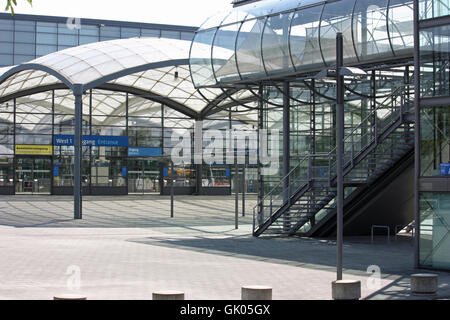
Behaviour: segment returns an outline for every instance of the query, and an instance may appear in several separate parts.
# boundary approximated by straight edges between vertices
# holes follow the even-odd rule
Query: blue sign
[[[129,142],[128,136],[95,136],[87,135],[83,137],[82,146],[96,146],[123,147],[127,147]],[[74,146],[74,135],[54,135],[54,146]]]
[[[226,168],[226,177],[229,178],[231,177],[231,169],[230,168]]]
[[[163,175],[164,177],[168,177],[169,176],[168,172],[168,168],[164,167],[166,168],[163,168]]]
[[[440,166],[440,174],[443,175],[450,175],[450,163],[441,163]]]
[[[151,157],[162,156],[162,148],[153,147],[149,148],[132,147],[128,147],[128,156],[131,157]]]
[[[122,175],[123,177],[127,177],[127,167],[122,167]]]

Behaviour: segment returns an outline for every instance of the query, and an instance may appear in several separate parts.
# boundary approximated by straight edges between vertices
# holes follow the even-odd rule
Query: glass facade
[[[24,15],[16,14],[13,18],[10,14],[0,13],[0,67],[15,65],[32,60],[50,53],[76,46],[95,42],[136,37],[150,37],[189,40],[193,38],[195,27],[190,27],[150,24],[81,19],[79,27],[76,20],[68,22],[66,18]]]
[[[161,187],[168,187],[168,180],[172,173],[167,163],[157,160],[164,153],[170,155],[175,144],[173,136],[192,135],[195,120],[171,108],[137,95],[95,89],[83,96],[83,134],[84,138],[82,174],[84,189],[103,187],[111,188],[118,187],[125,193],[161,192]],[[73,142],[68,142],[74,134],[74,103],[64,104],[65,99],[73,100],[70,90],[55,90],[49,93],[41,93],[18,98],[0,105],[0,187],[13,187],[16,194],[25,193],[42,193],[67,194],[67,187],[73,187],[73,177],[74,151]],[[196,187],[196,170],[194,165],[175,166],[175,187]],[[215,168],[205,170],[205,178],[216,183],[210,186],[231,187],[225,169]],[[107,146],[100,143],[103,138],[115,141],[116,146]],[[94,108],[102,100],[103,108]],[[96,144],[88,146],[90,140],[95,140]],[[109,105],[112,110],[107,110],[105,104]],[[131,148],[136,153],[130,153]]]
[[[422,20],[435,18],[448,15],[450,14],[450,0],[419,0],[419,19]]]
[[[450,106],[439,106],[437,107],[422,107],[420,114],[421,139],[420,150],[421,158],[420,169],[421,167],[420,175],[424,177],[429,177],[444,176],[448,174],[443,169],[446,164],[450,164]]]
[[[420,75],[421,93],[422,97],[450,96],[450,25],[445,25],[443,26],[420,30],[420,55],[421,77]]]
[[[450,1],[444,0],[420,0],[418,8],[419,19],[426,21],[426,28],[419,25],[418,36],[420,47],[419,63],[420,67],[420,88],[419,113],[420,141],[419,150],[420,164],[415,168],[419,168],[419,220],[419,250],[418,257],[420,266],[441,269],[450,269],[450,230],[449,226],[450,218],[450,128],[450,70],[449,66],[450,56],[450,24],[444,20],[450,15]]]
[[[450,269],[450,193],[426,193],[424,192],[420,194],[420,235],[419,239],[420,253],[420,262],[421,266],[426,267],[442,269]]]

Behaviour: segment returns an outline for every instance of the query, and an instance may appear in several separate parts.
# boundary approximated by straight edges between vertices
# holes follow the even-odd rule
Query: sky
[[[231,0],[120,0],[33,0],[32,6],[25,0],[18,0],[18,5],[15,10],[15,13],[58,16],[77,18],[87,18],[151,23],[172,24],[190,26],[199,26],[210,16],[222,10],[229,11],[232,7]]]

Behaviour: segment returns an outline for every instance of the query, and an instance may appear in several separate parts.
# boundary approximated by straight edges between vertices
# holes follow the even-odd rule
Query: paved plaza
[[[177,196],[175,202],[175,217],[170,219],[170,198],[157,195],[106,197],[84,197],[83,220],[73,220],[73,203],[71,197],[45,196],[0,196],[0,299],[52,299],[56,294],[78,292],[92,299],[151,299],[152,292],[159,290],[183,290],[187,299],[239,300],[241,285],[260,284],[273,287],[273,299],[299,300],[331,299],[331,283],[335,278],[335,244],[333,239],[310,239],[265,237],[255,238],[251,236],[251,211],[256,202],[256,196],[247,196],[246,216],[242,218],[240,202],[239,230],[234,229],[234,197]],[[347,238],[344,245],[344,278],[361,280],[363,299],[422,299],[450,297],[450,273],[440,272],[440,288],[437,297],[416,297],[409,294],[409,275],[417,271],[413,269],[413,249],[411,237],[400,237],[387,243],[385,238],[377,238],[373,245],[368,238]],[[379,280],[369,272],[379,267],[382,274]]]

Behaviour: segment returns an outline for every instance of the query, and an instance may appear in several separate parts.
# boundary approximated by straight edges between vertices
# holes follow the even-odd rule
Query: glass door
[[[16,174],[16,194],[50,194],[51,190],[51,158],[17,157]]]
[[[160,166],[158,162],[146,159],[128,159],[128,194],[141,194],[156,193],[160,193],[160,184],[159,180],[160,174]]]

